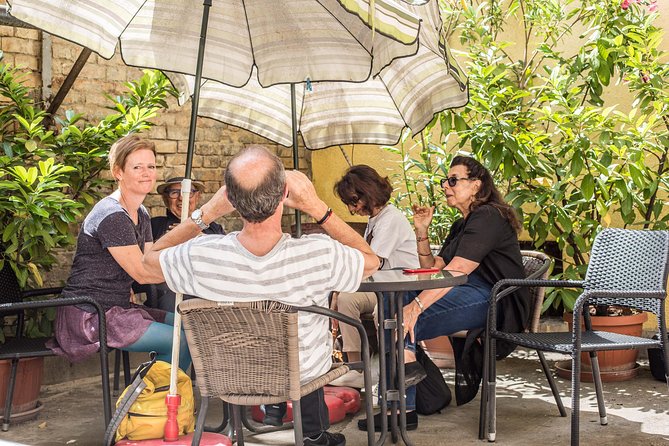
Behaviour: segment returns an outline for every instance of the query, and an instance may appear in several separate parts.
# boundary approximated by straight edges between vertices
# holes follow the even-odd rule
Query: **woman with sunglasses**
[[[518,240],[521,224],[513,208],[505,202],[495,186],[490,172],[472,157],[456,156],[452,161],[447,177],[440,182],[448,205],[459,210],[463,217],[454,223],[437,256],[432,254],[428,233],[434,208],[414,206],[414,224],[420,267],[461,271],[468,274],[468,282],[460,286],[442,289],[426,290],[419,293],[406,293],[403,314],[404,328],[407,338],[406,363],[416,361],[415,342],[452,334],[465,330],[470,331],[466,350],[454,344],[456,364],[456,396],[459,405],[474,399],[479,385],[482,360],[482,348],[475,338],[485,327],[490,293],[493,285],[502,278],[525,278]],[[520,289],[514,297],[503,299],[500,314],[504,315],[504,326],[522,331],[529,316],[529,296],[526,289]],[[416,387],[408,387],[406,394],[406,410],[415,409]],[[407,425],[417,419],[407,412]],[[366,430],[366,420],[361,420],[358,427]],[[380,425],[380,419],[375,420],[375,425]],[[477,367],[475,359],[480,359]],[[418,426],[416,421],[411,428]]]

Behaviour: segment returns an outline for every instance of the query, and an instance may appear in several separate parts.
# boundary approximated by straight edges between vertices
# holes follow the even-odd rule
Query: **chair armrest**
[[[651,291],[645,290],[611,290],[599,289],[597,290],[587,290],[580,295],[575,302],[573,311],[575,323],[580,319],[583,308],[590,299],[601,298],[614,298],[647,299],[656,299],[661,300],[666,298],[666,290]]]
[[[100,350],[105,354],[107,353],[106,320],[105,313],[99,302],[87,297],[73,297],[69,298],[63,298],[44,300],[21,302],[5,304],[0,304],[0,314],[7,312],[14,312],[29,309],[34,309],[88,304],[92,306],[98,315],[99,327]]]
[[[352,326],[356,328],[361,339],[361,352],[369,352],[369,349],[367,335],[363,325],[361,321],[357,320],[331,309],[314,305],[309,306],[293,306],[294,310],[318,314],[332,318]],[[363,368],[361,364],[357,363],[350,363],[350,368],[353,369],[359,370]]]
[[[27,298],[41,296],[54,295],[58,295],[62,293],[63,287],[53,287],[51,288],[45,288],[26,290],[22,292],[22,297]]]
[[[491,295],[490,300],[488,316],[488,327],[497,328],[497,303],[503,298],[509,295],[521,287],[550,287],[573,288],[583,288],[584,281],[561,280],[539,279],[502,279],[495,284],[491,291]]]

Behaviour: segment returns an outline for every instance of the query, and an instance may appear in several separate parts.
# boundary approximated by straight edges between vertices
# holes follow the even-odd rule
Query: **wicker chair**
[[[548,278],[552,268],[553,263],[551,258],[542,252],[537,251],[523,250],[521,252],[526,280],[538,279],[543,280]],[[541,310],[545,293],[545,288],[540,286],[535,287],[529,287],[531,308],[530,313],[531,318],[529,322],[528,331],[531,333],[537,333],[539,329]],[[537,350],[543,372],[546,377],[559,410],[561,416],[566,418],[566,412],[558,391],[557,386],[553,377],[548,363],[542,351]],[[479,427],[479,439],[485,438],[485,415],[487,395],[487,387],[482,384],[482,392],[480,408]],[[496,302],[510,294],[514,289],[508,288],[497,295]],[[485,366],[484,371],[483,383],[486,383]],[[465,337],[467,332],[461,332]]]
[[[100,362],[102,377],[102,385],[105,427],[109,422],[111,418],[111,406],[107,352],[105,322],[105,315],[98,303],[89,298],[64,298],[30,301],[23,300],[36,297],[58,296],[63,288],[49,288],[25,291],[21,292],[17,279],[7,262],[0,272],[0,316],[17,315],[17,322],[16,335],[0,346],[0,360],[11,360],[11,368],[5,403],[2,430],[7,432],[10,422],[12,401],[19,360],[23,358],[43,357],[55,355],[45,344],[51,338],[28,338],[23,336],[25,310],[40,309],[63,306],[88,304],[95,308],[98,314],[100,330]]]
[[[303,441],[301,419],[300,398],[322,387],[351,369],[363,369],[366,395],[371,395],[371,377],[367,340],[361,323],[328,309],[316,306],[302,307],[293,307],[270,301],[235,303],[223,303],[200,299],[192,299],[180,303],[178,310],[182,317],[183,324],[197,377],[197,384],[202,398],[193,443],[197,445],[204,426],[209,398],[219,398],[232,405],[234,429],[237,437],[237,444],[243,445],[241,405],[272,404],[291,400],[293,405],[295,444],[301,445]],[[327,373],[304,385],[300,385],[300,374],[298,340],[298,310],[335,318],[345,323],[355,325],[361,335],[363,363],[337,364]],[[373,420],[371,397],[366,399],[366,411],[368,420]],[[368,445],[374,444],[374,429],[371,425],[368,434]]]
[[[496,330],[496,305],[490,305],[486,347],[485,373],[490,377],[485,382],[488,401],[486,412],[486,433],[489,441],[494,441],[496,436],[495,361],[495,341],[499,339],[529,348],[572,355],[572,380],[571,445],[579,445],[579,413],[581,352],[589,352],[598,404],[601,425],[607,425],[607,419],[596,352],[606,350],[661,347],[665,353],[665,368],[669,370],[665,313],[665,304],[669,257],[669,232],[614,229],[604,229],[597,237],[593,245],[585,281],[547,280],[502,280],[493,287],[492,299],[496,299],[503,288],[517,286],[582,288],[583,292],[574,304],[574,324],[571,332],[555,333],[507,333]],[[640,309],[657,315],[659,340],[592,330],[587,306],[596,305],[614,305]],[[580,327],[583,318],[584,332]]]

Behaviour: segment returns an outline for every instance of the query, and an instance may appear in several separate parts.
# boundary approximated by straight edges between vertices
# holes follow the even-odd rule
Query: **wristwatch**
[[[209,226],[209,225],[204,222],[202,218],[202,211],[201,209],[197,209],[191,214],[191,218],[198,226],[201,230],[205,230],[210,227]]]

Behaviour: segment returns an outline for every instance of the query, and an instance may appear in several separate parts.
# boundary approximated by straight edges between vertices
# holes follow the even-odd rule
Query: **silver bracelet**
[[[414,299],[420,309],[420,312],[423,313],[425,309],[423,305],[418,296],[417,295]]]

